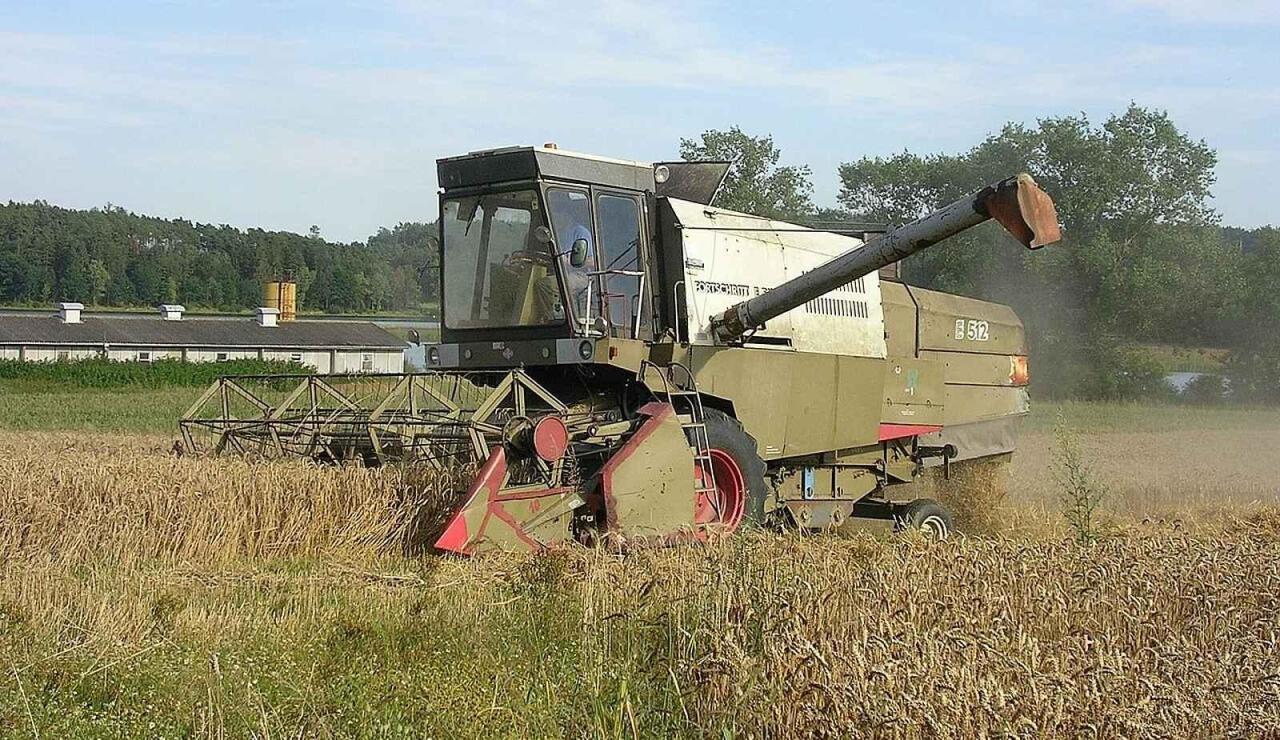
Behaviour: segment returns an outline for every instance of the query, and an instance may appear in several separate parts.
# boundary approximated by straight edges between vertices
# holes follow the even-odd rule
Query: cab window
[[[510,192],[446,199],[442,206],[444,245],[444,324],[449,329],[490,328],[516,326],[542,326],[564,323],[564,314],[551,251],[536,239],[535,228],[541,224],[537,193],[531,189]]]
[[[641,277],[642,265],[640,257],[641,241],[641,227],[639,202],[633,197],[605,193],[597,196],[596,209],[600,248],[600,288],[603,294],[603,303],[615,335],[630,336],[636,324],[637,315],[642,314]]]
[[[592,286],[591,272],[597,271],[596,242],[592,229],[592,218],[589,198],[586,191],[559,187],[553,187],[546,190],[547,209],[551,219],[556,247],[564,280],[564,290],[575,321],[581,326],[599,315],[595,309],[588,311],[588,297],[590,293],[592,303],[598,306],[598,286]],[[582,265],[572,265],[571,257],[574,243],[581,240],[586,242],[586,258]]]

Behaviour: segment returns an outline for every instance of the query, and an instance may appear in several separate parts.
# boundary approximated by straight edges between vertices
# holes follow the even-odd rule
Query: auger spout
[[[1013,236],[1032,250],[1060,240],[1060,230],[1055,207],[1049,196],[1041,190],[1030,175],[1024,173],[1001,181],[955,201],[921,218],[890,231],[871,243],[838,256],[819,267],[787,281],[768,291],[731,307],[710,322],[717,342],[733,342],[774,318],[876,270],[899,261],[960,232],[991,219],[997,220]]]

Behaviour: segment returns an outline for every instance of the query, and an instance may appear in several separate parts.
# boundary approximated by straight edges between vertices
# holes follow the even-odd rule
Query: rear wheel
[[[909,529],[919,529],[927,535],[940,540],[948,539],[954,528],[952,515],[944,506],[931,499],[917,499],[897,508],[894,513],[894,523],[895,531],[903,531]]]
[[[715,494],[700,495],[695,520],[700,524],[715,524],[730,532],[736,529],[745,521],[759,524],[763,522],[767,488],[764,475],[765,464],[758,454],[755,439],[747,433],[736,419],[716,409],[706,409],[704,413],[713,475],[715,479]]]

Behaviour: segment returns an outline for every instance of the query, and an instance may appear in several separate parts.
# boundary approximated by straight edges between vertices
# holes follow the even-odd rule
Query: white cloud
[[[1159,11],[1178,21],[1199,24],[1224,24],[1229,25],[1266,23],[1280,23],[1280,3],[1275,0],[1118,0],[1121,7]]]
[[[411,32],[421,44],[457,56],[467,76],[498,87],[523,86],[528,90],[562,95],[583,87],[615,92],[628,89],[667,91],[693,96],[746,92],[762,105],[788,104],[797,100],[839,107],[870,104],[939,111],[977,96],[984,71],[975,60],[939,59],[933,51],[892,60],[871,58],[820,66],[801,63],[787,49],[755,39],[748,45],[725,37],[718,27],[691,13],[692,4],[627,0],[549,3],[538,0],[504,3],[500,9],[485,3],[440,7],[437,3],[403,0],[397,6],[423,24]],[[851,57],[862,56],[851,47]]]

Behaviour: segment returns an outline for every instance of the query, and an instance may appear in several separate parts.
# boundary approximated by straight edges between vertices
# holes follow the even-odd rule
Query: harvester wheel
[[[898,508],[894,513],[894,525],[896,532],[908,529],[919,529],[929,536],[941,540],[948,539],[954,527],[951,513],[943,506],[932,499],[922,498],[910,502]]]
[[[739,421],[717,409],[705,409],[704,416],[712,461],[712,467],[720,497],[709,510],[710,521],[720,524],[730,531],[734,530],[744,521],[763,524],[767,489],[765,478],[766,463],[758,456],[756,440],[744,430]]]

